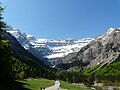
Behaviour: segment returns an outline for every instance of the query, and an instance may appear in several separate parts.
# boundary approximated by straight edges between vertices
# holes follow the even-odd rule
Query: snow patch
[[[7,32],[11,33],[20,43],[24,48],[28,50],[31,50],[36,49],[33,51],[36,51],[38,53],[44,53],[45,56],[43,57],[46,57],[50,59],[53,58],[58,58],[63,57],[69,54],[70,53],[77,52],[83,47],[89,43],[89,42],[93,40],[94,39],[89,38],[77,39],[72,39],[70,38],[62,40],[58,40],[44,39],[37,39],[33,36],[35,35],[30,35],[22,32],[19,30],[15,28],[10,27]]]

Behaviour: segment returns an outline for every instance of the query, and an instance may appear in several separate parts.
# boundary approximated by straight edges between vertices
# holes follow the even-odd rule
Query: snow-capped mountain
[[[81,47],[85,46],[85,45],[89,43],[87,42],[89,42],[93,39],[88,38],[86,39],[72,39],[58,40],[52,40],[42,39],[38,39],[34,41],[30,42],[35,48],[41,48],[42,47],[49,48],[50,52],[49,51],[49,55],[45,55],[45,57],[50,58],[54,58],[63,57],[69,54],[69,53],[78,52],[79,51]]]
[[[8,32],[14,36],[20,43],[24,48],[28,50],[33,54],[38,57],[42,56],[43,57],[50,59],[55,58],[59,58],[64,57],[70,53],[77,52],[83,47],[89,43],[89,42],[93,40],[94,39],[89,38],[81,39],[70,39],[60,40],[56,40],[40,39],[36,39],[34,35],[30,35],[22,32],[19,30],[15,28],[10,27],[7,29],[7,33]]]

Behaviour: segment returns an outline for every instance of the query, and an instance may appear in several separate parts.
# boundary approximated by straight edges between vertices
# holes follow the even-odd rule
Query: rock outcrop
[[[69,60],[71,62],[75,61],[76,60],[82,60],[83,62],[87,62],[90,63],[86,66],[88,67],[92,67],[100,64],[101,67],[107,64],[109,64],[113,62],[119,57],[120,51],[120,29],[118,28],[110,28],[106,33],[101,36],[97,37],[96,39],[92,41],[87,45],[80,50],[74,58]]]

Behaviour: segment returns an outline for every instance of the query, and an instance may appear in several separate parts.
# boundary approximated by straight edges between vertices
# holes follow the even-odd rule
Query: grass
[[[54,80],[42,79],[44,78],[37,79],[29,78],[31,79],[27,79],[23,81],[19,81],[19,82],[27,84],[25,85],[24,86],[24,87],[29,89],[32,90],[40,90],[41,87],[48,87],[53,85],[54,84]]]
[[[82,86],[74,85],[73,84],[62,81],[60,81],[61,83],[61,88],[67,89],[70,90],[92,90],[88,88]]]
[[[23,81],[20,81],[18,82],[25,83],[24,87],[31,90],[40,90],[40,87],[48,87],[53,86],[54,82],[54,80],[50,80],[41,78],[42,79],[27,79]],[[90,89],[83,87],[82,87],[75,85],[62,81],[60,81],[61,83],[61,88],[67,89],[70,90],[90,90]]]

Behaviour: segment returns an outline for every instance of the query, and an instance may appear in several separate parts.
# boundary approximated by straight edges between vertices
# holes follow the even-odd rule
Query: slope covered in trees
[[[120,85],[120,77],[119,79],[120,75],[120,62],[118,62],[120,61],[116,62],[109,64],[111,65],[105,66],[99,69],[95,72],[96,80],[100,82],[104,83],[104,85],[118,85],[116,86]]]

